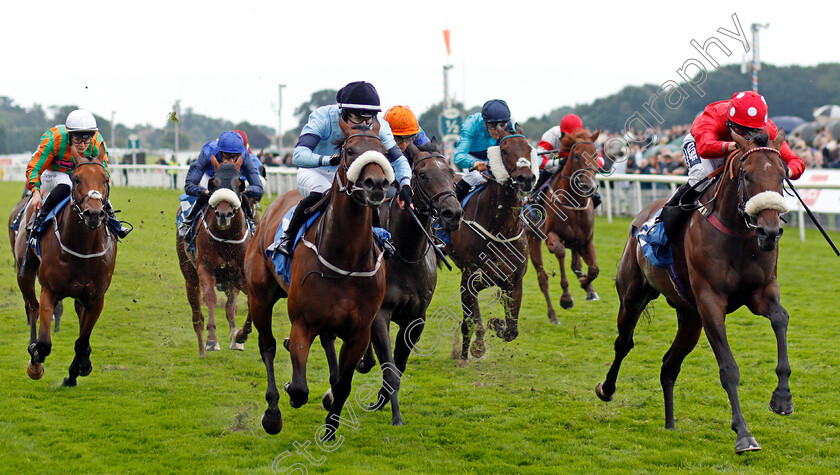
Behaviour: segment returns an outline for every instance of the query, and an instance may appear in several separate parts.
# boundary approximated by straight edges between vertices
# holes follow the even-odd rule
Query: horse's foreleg
[[[352,381],[356,365],[367,349],[370,341],[370,328],[364,330],[343,342],[339,357],[339,377],[337,383],[331,387],[332,397],[331,408],[326,418],[327,430],[322,440],[333,440],[342,419],[340,416],[351,390]],[[350,418],[345,420],[353,424],[358,423],[351,404],[349,408]]]
[[[292,365],[292,381],[286,384],[285,389],[289,396],[290,400],[290,405],[295,408],[300,407],[308,401],[309,390],[306,378],[306,366],[311,345],[315,338],[316,334],[309,330],[301,320],[293,321],[289,339],[289,349]]]
[[[80,319],[80,329],[79,336],[75,343],[75,357],[69,368],[69,376],[61,383],[65,386],[75,386],[77,377],[80,376],[88,376],[92,370],[92,365],[90,359],[91,348],[90,343],[90,337],[93,329],[101,314],[104,304],[104,296],[101,296],[90,302],[85,306],[76,300],[76,310]]]
[[[55,302],[58,300],[49,287],[42,287],[38,308],[39,318],[39,326],[38,337],[35,343],[30,344],[29,349],[31,359],[27,369],[29,376],[33,379],[40,379],[44,371],[42,364],[47,356],[51,353],[51,340],[50,329]]]
[[[580,254],[587,266],[587,272],[586,276],[581,273],[578,274],[580,285],[586,292],[586,301],[595,301],[599,300],[599,297],[592,286],[592,282],[599,276],[599,268],[597,263],[594,245],[594,242],[590,240],[582,250]],[[578,272],[580,272],[581,267],[578,261]]]
[[[522,297],[522,281],[520,278],[511,289],[503,291],[504,299],[504,304],[506,319],[505,330],[502,336],[503,340],[508,342],[517,338],[518,334],[518,320]]]
[[[530,257],[537,275],[539,286],[545,298],[547,307],[547,314],[550,321],[555,324],[560,324],[556,317],[556,313],[551,302],[548,277],[544,267],[542,256],[542,241],[534,234],[528,233],[528,247]]]
[[[244,350],[244,344],[236,341],[237,328],[236,325],[236,314],[238,306],[238,301],[239,289],[232,284],[229,284],[225,290],[226,296],[226,305],[225,309],[230,331],[229,337],[231,350]]]
[[[474,357],[479,358],[483,356],[486,350],[484,340],[485,329],[481,321],[480,312],[476,293],[479,289],[472,288],[469,283],[469,279],[472,274],[463,270],[460,291],[463,314],[462,329],[462,347],[460,357],[460,366],[464,367],[468,365],[468,353],[471,351]],[[470,345],[471,337],[475,333],[475,341],[472,346]]]
[[[336,338],[334,334],[330,333],[322,333],[319,337],[320,342],[325,354],[329,370],[329,382],[331,386],[337,382],[338,376],[338,365],[337,356],[335,348],[335,342]]]
[[[27,320],[30,327],[30,339],[29,344],[31,345],[35,343],[37,339],[37,331],[39,320],[39,299],[35,292],[34,283],[34,275],[18,277],[18,284],[22,294]]]
[[[779,293],[778,284],[767,287],[764,291],[754,295],[749,305],[750,310],[756,314],[763,315],[770,320],[777,341],[777,361],[776,372],[778,379],[778,384],[772,395],[770,402],[770,407],[773,412],[780,415],[789,415],[793,413],[794,409],[789,383],[791,369],[788,357],[787,342],[787,331],[789,319],[789,315],[779,302]]]
[[[660,376],[660,381],[663,389],[666,418],[666,428],[671,429],[675,428],[673,404],[673,390],[684,359],[696,346],[702,331],[702,324],[698,314],[684,310],[677,310],[678,320],[678,331],[671,346],[664,356]]]
[[[698,300],[698,308],[703,319],[703,326],[708,340],[714,352],[719,367],[720,381],[728,396],[732,412],[731,428],[736,434],[735,453],[741,453],[747,451],[760,450],[760,446],[748,430],[741,410],[738,393],[738,388],[740,377],[739,369],[729,346],[726,334],[725,323],[725,303],[717,301],[720,299],[707,297]],[[695,294],[703,296],[714,293],[711,289],[701,293],[695,290]]]
[[[366,409],[371,410],[377,410],[383,408],[386,403],[390,401],[392,409],[392,425],[404,425],[399,409],[398,394],[400,383],[400,377],[395,371],[395,364],[391,349],[389,330],[390,315],[381,309],[371,327],[371,344],[379,361],[382,371],[383,383],[376,402]]]
[[[199,284],[208,313],[207,322],[207,338],[205,344],[205,351],[217,351],[221,349],[216,334],[215,309],[217,302],[217,298],[215,289],[216,281],[215,276],[201,264],[197,264],[198,270]]]
[[[565,265],[566,249],[560,238],[553,232],[548,234],[548,238],[546,242],[548,248],[556,257],[558,261],[561,277],[561,286],[563,291],[560,300],[560,306],[564,309],[569,309],[573,307],[574,301],[569,291],[569,282],[567,277]]]

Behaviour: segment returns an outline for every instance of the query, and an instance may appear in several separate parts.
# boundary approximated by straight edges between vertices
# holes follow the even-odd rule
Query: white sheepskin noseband
[[[500,146],[492,146],[487,149],[487,153],[489,164],[489,168],[495,177],[497,182],[504,183],[510,178],[502,159]],[[521,157],[517,160],[516,167],[526,167],[530,168],[533,174],[538,175],[540,160],[535,148],[531,148],[530,154],[530,158]]]
[[[225,201],[231,204],[237,210],[241,207],[241,203],[239,198],[235,192],[229,189],[225,188],[219,188],[213,193],[209,199],[209,205],[214,208],[222,201]]]
[[[789,209],[782,195],[773,191],[764,191],[750,198],[745,205],[745,212],[751,216],[755,216],[764,210],[771,209],[775,210],[781,213],[785,213],[789,211]]]
[[[392,183],[395,179],[394,171],[391,164],[382,153],[370,150],[361,154],[348,168],[347,173],[347,177],[349,181],[354,183],[358,180],[362,170],[367,164],[374,163],[378,164],[382,169],[389,183]]]

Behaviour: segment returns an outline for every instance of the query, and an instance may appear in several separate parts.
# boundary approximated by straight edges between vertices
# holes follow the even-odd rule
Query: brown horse
[[[394,255],[386,262],[387,278],[385,298],[372,326],[371,343],[382,368],[383,384],[377,400],[370,408],[380,409],[390,401],[392,412],[392,425],[403,425],[398,399],[401,377],[405,371],[407,360],[423,332],[427,310],[435,290],[437,279],[436,256],[426,236],[418,227],[417,219],[411,216],[412,211],[400,208],[394,199],[380,207],[382,223],[392,234],[395,251]],[[422,145],[418,148],[411,144],[405,151],[406,156],[412,164],[412,186],[415,205],[420,224],[430,235],[432,219],[437,218],[444,230],[451,233],[458,229],[463,212],[454,192],[454,173],[443,154],[441,146],[434,137],[431,143]],[[399,327],[392,356],[390,322],[396,323]]]
[[[557,257],[560,269],[563,293],[560,300],[561,307],[568,310],[575,304],[570,292],[565,266],[566,249],[572,249],[572,269],[586,293],[586,300],[598,300],[599,296],[592,287],[592,282],[599,274],[594,245],[594,206],[591,197],[597,190],[596,171],[598,153],[594,142],[600,134],[600,130],[592,134],[586,129],[563,135],[559,151],[568,155],[562,168],[551,180],[542,204],[532,205],[541,217],[540,221],[529,226],[528,239],[529,253],[538,277],[539,286],[545,297],[550,321],[555,324],[559,323],[550,298],[548,279],[542,260],[542,241],[545,240],[548,250]],[[587,265],[587,274],[582,273],[581,256]]]
[[[521,215],[522,194],[531,190],[536,180],[536,153],[518,128],[515,133],[505,130],[498,146],[487,149],[492,176],[488,178],[485,189],[469,200],[464,211],[463,225],[451,235],[451,245],[447,248],[455,263],[462,271],[460,292],[464,319],[462,325],[462,347],[460,355],[460,366],[468,366],[468,350],[476,357],[482,357],[485,351],[484,337],[485,329],[480,316],[478,294],[481,290],[496,286],[502,291],[491,303],[503,302],[506,321],[494,318],[487,322],[504,341],[511,341],[518,336],[518,317],[522,296],[522,280],[527,268],[527,243],[524,234],[526,225]],[[471,349],[470,342],[474,332],[476,337]]]
[[[191,253],[184,238],[176,233],[176,247],[181,271],[184,277],[188,301],[192,310],[192,324],[197,337],[200,357],[205,357],[205,351],[219,351],[220,345],[216,334],[215,309],[217,300],[216,287],[224,291],[227,297],[225,311],[230,329],[230,349],[244,350],[244,345],[233,340],[237,330],[235,322],[239,290],[245,291],[244,255],[252,236],[244,212],[241,208],[241,200],[246,198],[243,193],[244,183],[240,176],[242,157],[233,162],[219,163],[213,155],[211,161],[215,169],[214,177],[208,183],[208,190],[212,193],[205,214],[195,226],[195,253]],[[203,342],[204,317],[201,310],[200,297],[203,294],[208,313],[207,326],[207,341]]]
[[[282,429],[282,419],[278,404],[279,397],[274,374],[276,343],[272,330],[272,308],[279,298],[288,296],[288,312],[292,327],[288,345],[292,363],[292,382],[285,385],[292,407],[299,407],[308,401],[309,390],[306,379],[306,365],[310,347],[316,336],[320,338],[332,368],[336,367],[333,342],[336,336],[343,340],[336,374],[330,374],[331,388],[323,398],[328,412],[325,433],[317,435],[321,439],[333,439],[339,424],[341,411],[350,392],[354,369],[370,342],[370,327],[383,300],[385,292],[385,269],[382,265],[382,254],[376,249],[371,231],[373,210],[384,201],[387,188],[394,177],[392,169],[384,155],[386,150],[379,138],[379,124],[375,119],[372,128],[362,126],[354,127],[340,120],[340,126],[345,138],[340,150],[341,161],[324,212],[308,230],[295,250],[291,266],[291,281],[288,285],[276,274],[274,264],[266,255],[265,249],[271,245],[285,213],[301,199],[297,191],[291,191],[269,205],[246,255],[245,268],[249,305],[249,319],[258,330],[260,352],[267,371],[268,386],[266,396],[268,407],[261,422],[267,433],[276,434]],[[243,340],[251,330],[247,322],[237,339]]]
[[[44,230],[41,240],[41,256],[40,260],[26,242],[26,232],[18,232],[15,243],[16,269],[18,273],[18,284],[23,295],[31,330],[29,350],[31,358],[27,371],[31,379],[40,379],[44,373],[43,362],[51,351],[50,325],[55,305],[67,296],[75,299],[75,307],[80,323],[79,336],[75,343],[75,357],[69,368],[69,376],[63,380],[63,386],[76,386],[78,376],[88,376],[92,370],[90,359],[90,335],[103,309],[105,293],[109,287],[114,270],[117,251],[117,238],[103,225],[108,219],[102,203],[107,200],[109,192],[108,174],[103,163],[105,151],[101,147],[99,157],[82,158],[70,147],[76,166],[72,173],[72,188],[69,204],[61,210],[49,229]],[[26,208],[24,222],[29,222],[34,213],[34,202]],[[36,275],[41,285],[40,301],[35,295],[34,282]],[[37,319],[40,323],[37,338],[35,324]],[[27,253],[25,265],[21,273],[21,266]]]
[[[620,300],[618,316],[618,336],[615,341],[615,358],[604,382],[597,386],[596,393],[605,402],[613,398],[619,365],[633,346],[633,335],[639,316],[649,302],[662,294],[677,312],[678,328],[675,339],[663,359],[660,377],[665,403],[666,428],[674,428],[673,389],[683,360],[693,349],[704,330],[717,360],[721,383],[728,395],[732,411],[731,427],[736,433],[735,453],[761,449],[747,429],[738,398],[739,370],[727,341],[725,322],[726,315],[745,305],[754,313],[770,319],[777,343],[777,386],[770,401],[771,411],[786,416],[794,411],[789,385],[790,366],[788,360],[786,336],[789,318],[787,311],[781,306],[777,276],[778,241],[782,233],[780,213],[787,210],[781,193],[786,167],[778,152],[785,138],[781,131],[769,147],[766,133],[749,141],[732,133],[740,151],[729,157],[719,181],[702,194],[700,212],[693,213],[671,244],[674,266],[671,270],[653,266],[643,254],[637,238],[629,237],[619,265],[616,284]],[[632,222],[638,230],[662,205],[664,200],[658,200],[645,208]],[[669,275],[675,273],[679,278],[672,279]]]

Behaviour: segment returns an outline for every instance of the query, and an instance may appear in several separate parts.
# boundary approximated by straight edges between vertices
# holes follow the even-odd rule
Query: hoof
[[[327,428],[325,432],[324,437],[320,440],[323,442],[332,441],[335,439],[336,431],[337,433],[337,428],[331,425],[327,424]]]
[[[373,367],[374,364],[368,364],[370,363],[365,360],[365,358],[363,358],[357,363],[356,367],[356,371],[362,374],[366,374],[370,372]]]
[[[600,299],[599,295],[595,292],[591,292],[587,292],[586,297],[586,301],[599,301]]]
[[[92,364],[89,362],[85,363],[87,364],[82,365],[79,371],[79,376],[84,377],[88,376],[91,374],[92,370]]]
[[[234,336],[234,341],[237,343],[243,343],[247,341],[248,337],[248,333],[246,333],[241,330],[239,330]]]
[[[460,359],[459,362],[459,367],[464,368],[468,367],[469,365],[469,360],[465,359]]]
[[[245,344],[237,342],[235,339],[231,341],[230,350],[244,351],[244,345]]]
[[[391,424],[393,426],[401,426],[406,425],[400,416],[393,418]]]
[[[475,358],[481,358],[485,355],[486,351],[486,346],[483,340],[475,340],[472,344],[470,348],[470,354]]]
[[[68,378],[64,378],[62,382],[62,386],[67,387],[73,387],[77,386],[77,381],[74,377],[73,379]]]
[[[794,408],[791,395],[789,392],[781,393],[774,391],[769,404],[771,411],[779,415],[790,415],[794,412]]]
[[[574,299],[570,297],[568,300],[561,299],[559,303],[561,307],[562,308],[567,310],[572,308],[574,305]]]
[[[603,390],[603,383],[599,383],[596,387],[595,392],[596,390],[596,394],[602,401],[607,402],[611,401],[613,398],[613,394],[607,395]]]
[[[518,337],[518,330],[516,331],[506,332],[503,336],[503,341],[508,342],[510,342],[514,340]]]
[[[39,363],[35,363],[29,362],[27,369],[27,373],[31,379],[36,380],[41,379],[44,373],[44,369],[43,364]]]
[[[284,386],[284,390],[286,391],[289,396],[290,405],[294,408],[298,408],[302,406],[308,402],[308,394],[298,395],[293,394],[291,388],[291,382],[287,382]]]
[[[283,342],[283,346],[288,352],[289,350],[290,340],[289,338],[285,338]]]
[[[261,423],[266,433],[271,435],[275,435],[282,431],[282,418],[281,413],[277,408],[273,411],[267,409],[261,419]]]
[[[560,323],[556,316],[556,312],[553,311],[553,310],[548,313],[548,318],[550,322],[550,323],[559,325]]]
[[[207,340],[205,344],[205,350],[208,351],[218,351],[220,350],[220,346],[218,341],[214,340]]]
[[[333,406],[334,398],[332,393],[332,389],[329,389],[324,395],[322,399],[322,404],[325,410],[327,411],[331,411]]]
[[[735,446],[735,454],[741,454],[745,452],[762,450],[761,448],[753,436],[746,436],[737,440]]]
[[[490,328],[494,330],[496,334],[499,338],[503,338],[504,333],[505,329],[505,325],[504,321],[498,318],[492,318],[488,320],[487,324]]]

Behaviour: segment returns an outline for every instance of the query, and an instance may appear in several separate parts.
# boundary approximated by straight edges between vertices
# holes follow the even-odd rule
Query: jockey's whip
[[[840,256],[840,252],[837,248],[824,229],[818,221],[814,215],[804,202],[798,193],[795,189],[789,178],[785,177],[785,180],[790,188],[798,199],[804,208],[808,215],[817,227],[827,241],[831,246],[837,256]]]
[[[438,257],[446,266],[451,272],[452,267],[446,258],[445,254],[435,245],[434,241],[420,221],[416,215],[414,210],[409,207],[411,206],[406,206],[406,208],[409,212],[415,222],[422,231],[428,240],[435,252]]]

